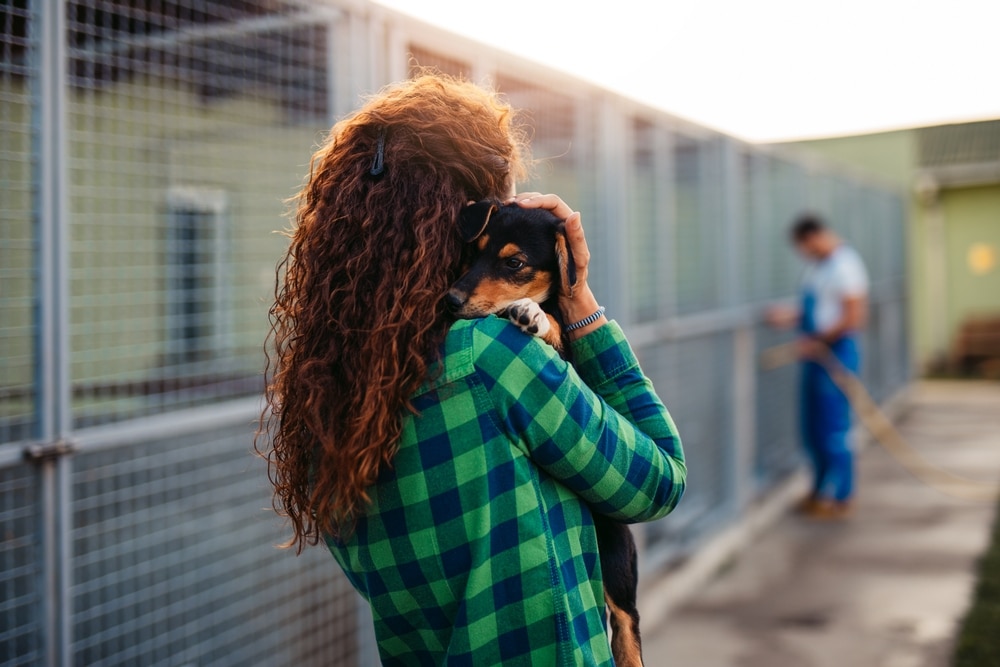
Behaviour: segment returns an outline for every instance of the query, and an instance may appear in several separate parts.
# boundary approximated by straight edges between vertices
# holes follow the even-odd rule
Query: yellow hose
[[[930,463],[909,445],[871,397],[858,377],[844,366],[829,349],[825,348],[822,356],[815,361],[824,366],[834,383],[845,395],[861,422],[879,444],[905,469],[920,481],[948,496],[967,501],[995,501],[1000,493],[1000,486],[966,478],[944,470]],[[760,356],[761,369],[770,370],[799,360],[796,343],[792,342],[765,349]]]

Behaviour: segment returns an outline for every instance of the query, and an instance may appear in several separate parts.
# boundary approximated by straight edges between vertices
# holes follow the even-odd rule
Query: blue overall
[[[805,361],[802,366],[801,403],[801,424],[803,443],[813,468],[813,497],[845,501],[851,498],[854,485],[854,456],[849,436],[851,425],[850,407],[847,398],[835,384],[824,367],[817,362]],[[858,343],[853,335],[846,335],[830,346],[832,352],[846,369],[855,375],[858,371],[860,361]],[[816,297],[808,288],[803,294],[801,331],[805,334],[817,333],[814,318]]]

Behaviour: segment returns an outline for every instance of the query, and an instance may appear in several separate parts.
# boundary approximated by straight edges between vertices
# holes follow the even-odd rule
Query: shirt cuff
[[[612,319],[602,326],[571,342],[573,365],[582,379],[591,387],[597,387],[606,382],[612,381],[624,373],[638,367],[638,362],[619,325]]]

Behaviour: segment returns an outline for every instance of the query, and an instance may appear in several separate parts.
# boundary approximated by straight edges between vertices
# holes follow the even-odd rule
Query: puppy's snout
[[[445,295],[444,299],[446,307],[453,313],[457,312],[465,305],[466,295],[459,291],[453,288]]]

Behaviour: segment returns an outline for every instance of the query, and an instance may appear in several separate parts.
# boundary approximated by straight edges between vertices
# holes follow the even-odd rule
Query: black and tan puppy
[[[450,310],[459,318],[482,317],[491,314],[504,315],[526,332],[542,338],[567,357],[569,348],[564,337],[557,300],[562,290],[571,295],[577,281],[575,264],[567,242],[564,223],[549,211],[542,209],[526,209],[514,204],[504,206],[497,202],[485,201],[469,205],[463,210],[459,221],[463,238],[477,248],[468,269],[451,288],[445,299]],[[637,582],[637,554],[633,537],[627,526],[596,513],[593,517],[597,534],[607,602],[612,630],[612,651],[618,667],[642,667],[641,646],[636,598]]]
[[[476,246],[477,250],[466,273],[454,284],[446,297],[446,304],[456,316],[463,318],[482,317],[491,314],[504,315],[528,333],[542,338],[562,353],[567,349],[563,341],[557,305],[558,292],[562,283],[572,288],[576,281],[575,267],[567,246],[563,223],[550,212],[542,209],[524,209],[515,204],[504,206],[491,200],[468,205],[463,211],[459,221],[463,238]]]

